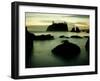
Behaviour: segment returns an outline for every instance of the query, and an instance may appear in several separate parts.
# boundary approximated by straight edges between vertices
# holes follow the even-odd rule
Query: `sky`
[[[26,26],[29,27],[34,27],[35,29],[35,25],[37,27],[41,26],[42,28],[39,29],[46,29],[46,27],[44,25],[49,26],[47,25],[51,25],[53,21],[57,23],[62,22],[67,22],[68,23],[68,27],[71,28],[73,27],[71,26],[77,26],[81,28],[79,29],[88,29],[89,27],[89,15],[84,15],[70,14],[57,14],[43,13],[38,13],[30,12],[26,12],[25,15]],[[44,28],[42,27],[44,26]]]

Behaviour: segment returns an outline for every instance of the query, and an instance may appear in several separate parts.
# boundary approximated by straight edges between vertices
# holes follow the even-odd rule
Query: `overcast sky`
[[[82,28],[88,28],[89,26],[89,16],[87,15],[81,15],[67,14],[53,14],[43,13],[39,13],[27,12],[25,13],[26,21],[26,26],[37,26],[42,25],[40,26],[47,25],[51,25],[53,21],[56,22],[68,22],[66,23],[70,24],[81,27]]]

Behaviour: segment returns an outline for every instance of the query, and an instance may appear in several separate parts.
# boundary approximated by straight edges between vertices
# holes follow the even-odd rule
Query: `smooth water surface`
[[[89,56],[85,49],[85,45],[87,41],[88,38],[83,37],[86,36],[88,36],[88,33],[83,32],[79,33],[65,32],[30,32],[33,33],[36,35],[45,35],[49,34],[53,35],[55,39],[53,40],[46,40],[42,41],[38,40],[35,40],[33,44],[33,49],[31,61],[31,66],[34,67],[49,67],[54,66],[52,67],[61,66],[69,66],[84,65],[89,65]],[[68,41],[77,45],[81,48],[81,52],[79,56],[77,58],[71,59],[63,59],[59,57],[53,55],[51,51],[51,50],[57,46],[57,45],[61,44],[62,39],[63,40],[70,40]],[[59,38],[59,36],[60,36],[63,35],[69,37],[73,35],[77,35],[82,37],[84,38]]]

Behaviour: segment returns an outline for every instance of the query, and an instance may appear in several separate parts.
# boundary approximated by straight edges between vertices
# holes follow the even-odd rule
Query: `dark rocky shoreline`
[[[71,59],[75,58],[80,55],[81,51],[79,46],[75,44],[72,44],[74,43],[67,41],[69,40],[62,40],[64,41],[60,41],[63,43],[56,46],[54,48],[53,47],[51,51],[53,55],[63,58]],[[44,34],[40,35],[36,35],[31,33],[27,31],[27,27],[26,29],[26,34],[25,32],[26,36],[26,49],[25,47],[26,51],[26,58],[25,56],[26,60],[26,68],[32,67],[31,66],[31,56],[33,51],[34,53],[34,42],[35,40],[38,41],[50,40],[54,40],[55,39],[54,36],[50,35],[52,34],[42,35]],[[83,36],[83,37],[75,35],[71,36],[72,37],[68,37],[66,36],[62,35],[58,37],[61,38],[67,38],[65,39],[70,38],[76,39],[74,38],[88,38],[87,42],[86,43],[84,48],[86,49],[87,53],[89,53],[89,37],[87,36]]]

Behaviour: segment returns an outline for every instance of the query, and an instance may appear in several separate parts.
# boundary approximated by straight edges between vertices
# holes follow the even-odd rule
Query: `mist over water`
[[[86,43],[88,39],[89,38],[83,36],[89,36],[89,34],[85,32],[76,33],[70,32],[74,26],[79,28],[79,30],[84,31],[89,30],[89,22],[90,18],[89,15],[69,14],[63,14],[57,13],[59,14],[49,13],[40,13],[26,12],[25,17],[26,18],[25,25],[27,28],[28,32],[33,33],[34,35],[33,39],[34,38],[31,42],[33,41],[33,51],[31,55],[32,55],[30,59],[29,58],[29,62],[31,58],[31,64],[30,66],[34,68],[37,67],[49,67],[64,66],[68,66],[85,65],[89,65],[89,54],[86,52],[85,47]],[[63,40],[67,40],[71,43],[75,44],[80,47],[81,51],[77,58],[70,59],[66,58],[65,59],[58,57],[53,54],[52,53],[52,49],[53,49],[57,46],[61,44]],[[34,40],[37,35],[38,38],[38,35],[42,37],[37,39],[40,39],[46,35],[54,37],[54,39],[52,40]],[[48,28],[51,26],[54,26],[52,32],[48,32]],[[75,34],[76,38],[70,38]],[[65,38],[60,38],[60,36],[65,36]],[[78,36],[84,37],[83,38],[77,38],[77,37]],[[54,27],[60,27],[59,30]],[[56,32],[58,31],[67,31],[65,32]],[[58,25],[54,23],[58,23],[60,25]],[[57,29],[56,31],[53,30]],[[51,31],[50,28],[49,30]],[[66,29],[65,27],[66,25]],[[63,28],[65,29],[62,29]],[[32,34],[31,35],[32,37]],[[29,44],[29,41],[28,42]]]
[[[50,67],[54,66],[52,67],[59,66],[69,66],[84,65],[89,65],[89,56],[85,49],[85,45],[87,41],[88,38],[84,38],[84,35],[85,36],[89,36],[89,34],[84,32],[79,33],[67,32],[37,32],[29,31],[32,33],[36,35],[45,35],[49,34],[53,36],[54,36],[55,39],[53,40],[46,40],[42,41],[38,40],[34,40],[33,49],[31,61],[32,61],[31,64],[32,67]],[[70,59],[62,59],[53,55],[51,51],[51,50],[57,46],[57,45],[61,44],[62,39],[63,40],[69,40],[69,42],[73,43],[80,47],[81,51],[80,55],[76,58],[74,59],[68,60]],[[60,38],[58,37],[62,35],[67,36],[67,37],[71,37],[73,35],[77,35],[83,37],[83,38]]]

